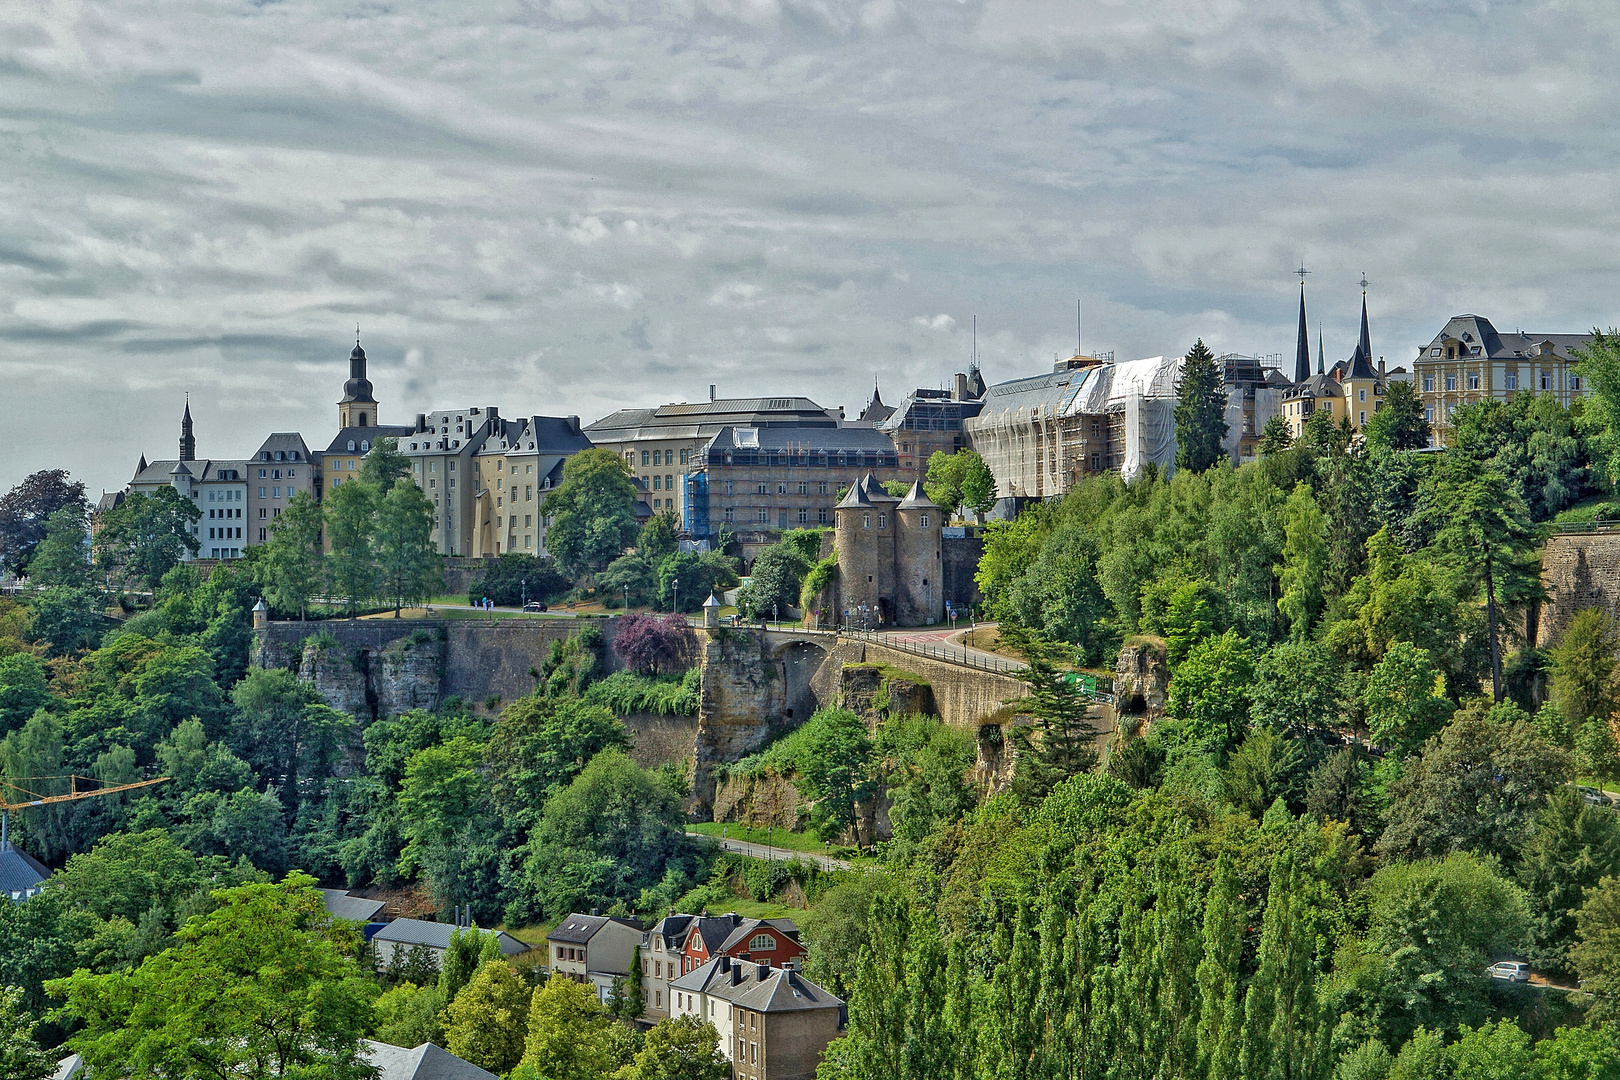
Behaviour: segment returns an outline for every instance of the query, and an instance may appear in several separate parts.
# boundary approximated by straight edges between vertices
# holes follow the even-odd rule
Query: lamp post
[[[521,587],[520,598],[520,609],[526,606],[527,602],[526,595],[526,587],[527,585],[526,578],[520,580]]]
[[[626,614],[628,613],[628,584],[623,585],[624,601],[623,607]]]
[[[678,613],[678,587],[679,583],[678,578],[672,578],[672,614]]]
[[[773,602],[773,621],[776,629],[779,629],[779,605]]]

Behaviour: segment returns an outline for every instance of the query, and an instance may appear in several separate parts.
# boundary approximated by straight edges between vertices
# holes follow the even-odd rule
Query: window
[[[762,950],[768,951],[776,949],[776,943],[774,937],[767,933],[756,934],[749,942],[749,951]]]
[[[652,478],[652,488],[655,490],[662,490],[661,476],[655,474]]]
[[[1540,375],[1540,390],[1547,391],[1552,389],[1551,373],[1544,371]]]
[[[824,507],[817,510],[817,518],[818,524],[826,524],[828,520],[828,510]]]
[[[818,494],[825,495],[828,493],[828,486],[827,482],[823,481],[818,483]]]
[[[651,456],[649,451],[642,451],[641,456],[641,463],[643,467],[648,466],[651,462]]]
[[[262,499],[266,497],[266,489],[263,485],[258,488],[258,497]],[[334,488],[338,482],[334,480]]]
[[[267,529],[262,527],[258,529],[258,540],[262,543],[266,542],[267,538]]]
[[[1441,348],[1437,346],[1430,349],[1429,355],[1432,357],[1439,357],[1443,354]]]
[[[808,523],[808,509],[804,508],[800,508],[797,512],[797,522],[802,525]]]
[[[281,488],[278,486],[274,486],[272,489],[272,498],[281,498]]]
[[[1476,373],[1470,373],[1467,377],[1467,388],[1472,391],[1480,389],[1480,375]]]
[[[777,494],[787,494],[787,486],[785,482],[779,482],[777,486]]]
[[[728,523],[734,522],[734,508],[730,507],[726,507],[724,510],[724,520]]]
[[[723,486],[724,494],[729,496],[734,494],[734,482],[730,480],[725,480]]]
[[[863,521],[862,528],[870,528],[871,524],[871,517],[870,513],[865,513],[863,516]]]
[[[1445,377],[1445,390],[1451,392],[1456,390],[1456,374],[1447,374]]]
[[[528,535],[524,535],[524,546],[526,549],[532,547],[532,537]]]
[[[1434,380],[1432,375],[1426,375],[1423,377],[1422,388],[1425,393],[1433,392],[1434,384]]]
[[[887,517],[886,513],[880,513],[878,516],[878,529],[886,529]]]
[[[1504,389],[1510,391],[1518,390],[1518,376],[1516,371],[1511,370],[1504,373]]]
[[[680,456],[679,461],[681,465],[688,465],[690,462],[690,450],[684,449],[680,451]]]
[[[279,469],[273,469],[272,472],[272,479],[280,479],[282,476],[282,471]]]
[[[923,513],[920,518],[920,526],[925,529],[930,527],[930,517],[927,513]]]
[[[761,482],[756,485],[756,493],[761,495],[768,494],[768,484]]]
[[[524,526],[526,529],[532,527],[532,515],[524,515]]]
[[[762,524],[768,524],[769,517],[768,514],[768,509],[762,507],[757,510],[757,523]]]
[[[1363,410],[1358,413],[1358,425],[1364,426],[1366,423],[1367,414],[1365,410]]]
[[[524,492],[524,497],[525,501],[529,501],[533,499],[532,492],[532,485],[525,485]]]
[[[267,512],[265,507],[259,507],[258,518],[263,519],[267,517]]]
[[[1359,401],[1364,402],[1366,401],[1366,392],[1365,388],[1358,389]]]
[[[626,451],[625,454],[626,461],[633,469],[634,465],[634,458],[635,456],[633,451]]]
[[[1581,391],[1581,379],[1579,375],[1569,375],[1569,389],[1572,391]]]
[[[673,480],[674,478],[672,474],[666,474],[664,477],[664,482],[665,490],[674,490]]]

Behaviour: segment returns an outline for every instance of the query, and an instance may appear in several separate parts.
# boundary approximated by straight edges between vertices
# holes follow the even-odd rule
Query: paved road
[[[849,869],[851,864],[845,860],[822,854],[798,851],[733,839],[716,837],[689,830],[687,835],[715,842],[725,851],[762,859],[777,861],[804,859],[812,861],[824,870]]]
[[[945,650],[944,658],[949,659],[953,652],[959,661],[965,652],[981,665],[996,668],[1022,667],[1020,662],[1006,656],[971,647],[964,647],[964,641],[970,630],[966,628],[961,629],[939,628],[941,629],[880,632],[879,638],[897,642],[928,646]],[[977,629],[994,629],[995,624],[980,622]]]

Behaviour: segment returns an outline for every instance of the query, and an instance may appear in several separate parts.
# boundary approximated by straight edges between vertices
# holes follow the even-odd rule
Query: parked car
[[[523,605],[522,611],[538,613],[547,611],[547,606],[543,603],[536,601],[531,601]]]
[[[1613,798],[1607,795],[1600,789],[1588,786],[1578,786],[1578,790],[1587,804],[1607,807],[1611,807],[1615,804]]]
[[[1530,975],[1530,964],[1516,961],[1500,961],[1486,969],[1486,973],[1489,977],[1510,982],[1528,982]]]

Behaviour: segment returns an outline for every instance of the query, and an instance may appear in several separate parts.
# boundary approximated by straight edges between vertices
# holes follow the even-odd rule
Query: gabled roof
[[[353,896],[343,890],[327,889],[319,889],[322,894],[326,910],[333,916],[358,922],[369,922],[385,905],[385,901]]]
[[[640,933],[640,927],[631,920],[623,918],[577,914],[568,915],[548,936],[546,940],[574,944],[585,944],[608,923],[617,923]]]
[[[457,928],[452,925],[405,918],[394,920],[373,936],[372,941],[386,941],[408,946],[423,945],[440,949],[448,948],[451,935]],[[528,950],[529,946],[504,932],[495,932],[503,955],[511,956]]]
[[[776,930],[789,940],[796,942],[798,931],[796,925],[789,919],[748,919],[742,921],[719,946],[719,952],[729,953],[748,940],[763,927],[770,927]]]
[[[844,1001],[790,969],[769,966],[761,976],[760,965],[735,961],[727,957],[719,957],[669,983],[672,989],[704,994],[759,1012],[788,1012],[841,1007]]]
[[[859,482],[851,485],[842,500],[836,505],[835,509],[871,507],[874,505],[866,495],[863,485]]]
[[[7,841],[0,849],[0,893],[8,897],[14,894],[24,894],[39,887],[50,875],[51,871],[36,859]]]
[[[679,948],[691,926],[698,916],[687,914],[673,914],[662,919],[649,931],[649,935],[663,937],[666,948]]]
[[[362,1040],[361,1058],[378,1069],[378,1080],[499,1080],[496,1076],[430,1043],[425,1043],[412,1049],[408,1049],[370,1040]]]

